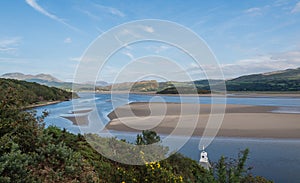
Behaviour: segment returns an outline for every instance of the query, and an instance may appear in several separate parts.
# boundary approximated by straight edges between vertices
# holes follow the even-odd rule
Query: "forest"
[[[22,80],[6,79],[0,78],[0,95],[3,97],[9,97],[5,94],[9,93],[13,93],[15,95],[11,95],[15,100],[21,102],[21,105],[27,107],[25,106],[37,104],[45,102],[58,101],[63,101],[72,99],[73,96],[75,98],[79,96],[76,93],[68,92],[64,90],[53,87],[50,87],[36,83],[23,81]]]

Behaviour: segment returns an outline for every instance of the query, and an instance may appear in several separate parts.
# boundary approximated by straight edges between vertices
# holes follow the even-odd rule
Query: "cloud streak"
[[[68,37],[64,39],[64,43],[68,43],[66,44],[72,43],[72,39],[69,37]]]
[[[8,53],[14,53],[19,48],[17,48],[21,42],[21,38],[19,37],[14,37],[12,38],[0,40],[0,54],[1,52]]]
[[[133,55],[133,54],[128,51],[123,51],[122,53],[127,56],[132,60],[134,60],[135,59]]]
[[[71,61],[80,62],[81,61],[81,57],[72,57],[68,59]]]
[[[256,7],[252,8],[250,8],[244,11],[246,12],[244,13],[254,16],[262,15],[263,13],[263,12],[262,8]]]
[[[95,7],[103,11],[111,14],[117,16],[121,17],[125,17],[125,14],[119,10],[115,8],[107,6],[105,6],[98,4],[94,4]]]
[[[294,13],[299,13],[300,11],[300,0],[291,11],[291,13],[296,14]]]
[[[270,55],[265,55],[247,59],[243,59],[231,64],[220,64],[220,67],[223,72],[226,79],[237,77],[242,75],[251,74],[261,73],[287,69],[292,68],[296,68],[300,67],[300,51],[289,51],[291,52],[286,52],[278,54]],[[220,77],[213,74],[216,73],[216,67],[209,65],[202,65],[202,67],[195,65],[191,65],[186,71],[192,75],[198,75],[196,76],[202,75],[202,77],[204,73],[209,73],[210,76],[214,76],[214,78],[209,79],[220,79]]]
[[[75,27],[67,23],[63,19],[58,17],[55,15],[50,13],[39,5],[36,1],[37,0],[25,0],[27,4],[40,13],[56,21],[61,23],[70,28],[76,31],[78,31],[80,30]]]

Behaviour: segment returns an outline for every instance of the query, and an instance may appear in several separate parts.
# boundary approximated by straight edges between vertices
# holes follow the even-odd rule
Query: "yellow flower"
[[[158,162],[157,164],[157,168],[160,168],[160,163]]]
[[[183,177],[181,176],[179,176],[180,182],[183,182]]]
[[[125,183],[125,181],[122,181],[122,183]]]

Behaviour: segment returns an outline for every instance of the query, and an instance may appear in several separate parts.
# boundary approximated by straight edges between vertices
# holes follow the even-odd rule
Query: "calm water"
[[[300,182],[300,152],[300,139],[294,140],[268,139],[236,138],[215,138],[213,142],[206,149],[209,154],[210,161],[217,161],[220,157],[222,155],[229,157],[236,157],[239,151],[248,147],[250,150],[248,165],[254,167],[252,171],[254,174],[264,176],[277,182]],[[293,113],[300,113],[300,98],[288,98],[284,97],[280,98],[265,97],[255,98],[236,98],[227,98],[227,102],[222,99],[217,99],[213,101],[215,103],[220,103],[250,105],[271,106],[279,106],[278,110],[272,112]],[[58,104],[36,108],[37,112],[40,113],[46,109],[51,114],[45,119],[46,126],[53,125],[64,128],[73,133],[80,133],[80,129],[67,119],[60,117],[60,115],[68,113],[73,110],[72,101],[66,101]],[[173,102],[196,103],[201,103],[208,104],[212,102],[210,97],[186,97],[182,98],[175,96],[166,96],[156,97],[149,95],[145,95],[131,94],[128,99],[122,95],[116,95],[113,101],[122,101],[120,102],[116,102],[116,107],[131,102],[146,102],[150,101],[155,102]],[[113,110],[111,95],[109,94],[96,94],[94,98],[90,98],[90,94],[80,94],[81,98],[73,100],[74,104],[83,107],[89,107],[94,101],[98,111],[97,112],[103,124],[107,124],[109,120],[106,115]],[[199,152],[198,145],[201,137],[192,137],[179,151],[189,157],[198,161],[199,159]],[[115,132],[114,135],[120,138],[124,138],[131,140],[135,138],[136,134]]]

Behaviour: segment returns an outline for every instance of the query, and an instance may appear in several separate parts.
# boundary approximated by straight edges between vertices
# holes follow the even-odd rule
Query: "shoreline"
[[[254,91],[252,92],[228,92],[225,94],[220,94],[216,93],[210,94],[180,94],[182,95],[176,94],[156,94],[156,92],[130,92],[128,93],[131,94],[145,95],[162,96],[176,96],[195,97],[212,97],[210,96],[219,97],[225,97],[223,96],[230,98],[250,98],[269,97],[281,97],[286,98],[284,97],[293,98],[300,98],[300,93],[298,92],[270,92],[258,91]],[[114,94],[127,94],[128,92],[126,91],[97,91],[96,94],[109,94],[113,93]]]
[[[203,111],[198,114],[193,114],[193,112],[188,112],[181,116],[178,112],[179,105],[183,105],[188,109],[192,109],[194,105],[187,104],[176,104],[172,103],[167,105],[167,110],[165,115],[154,114],[149,112],[149,104],[145,103],[134,103],[129,105],[121,106],[107,116],[112,120],[105,126],[107,130],[131,132],[141,132],[141,129],[147,129],[156,131],[158,133],[167,135],[173,133],[176,128],[176,135],[202,136],[210,115],[209,104],[199,106]],[[300,114],[274,113],[270,112],[277,107],[260,106],[228,105],[227,106],[222,124],[217,134],[218,137],[249,138],[259,138],[300,139]],[[160,103],[153,103],[150,109],[159,109]],[[196,119],[197,119],[196,124],[190,123]],[[128,110],[132,110],[134,113],[128,113]],[[117,118],[115,112],[119,113]],[[212,115],[219,115],[218,113]]]
[[[60,103],[65,101],[50,101],[48,102],[44,102],[37,104],[32,104],[25,107],[23,108],[26,109],[30,109],[38,107],[46,106],[55,104]],[[67,101],[69,100],[64,100]]]

